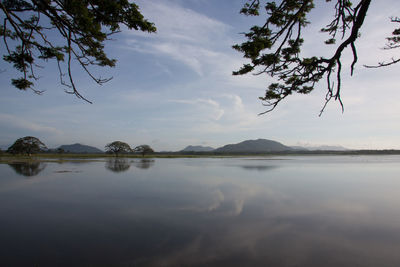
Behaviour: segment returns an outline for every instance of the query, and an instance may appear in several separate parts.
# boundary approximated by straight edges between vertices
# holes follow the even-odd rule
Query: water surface
[[[27,165],[0,164],[0,265],[9,266],[400,266],[400,156],[282,156],[258,158],[155,159],[143,161],[139,159],[107,159],[95,161],[58,163],[44,162]]]

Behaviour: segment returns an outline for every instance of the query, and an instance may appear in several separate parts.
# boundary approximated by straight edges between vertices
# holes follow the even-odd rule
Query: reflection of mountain
[[[45,163],[39,162],[20,162],[16,163],[9,163],[8,165],[12,168],[13,168],[16,173],[27,177],[30,177],[38,175],[39,173],[45,169],[46,165]]]
[[[147,169],[153,166],[154,164],[154,160],[142,159],[141,161],[137,161],[133,162],[133,165],[138,168],[145,169]]]
[[[112,158],[108,159],[105,165],[105,168],[113,172],[122,172],[127,171],[130,167],[130,162],[128,162],[128,160],[121,158]]]

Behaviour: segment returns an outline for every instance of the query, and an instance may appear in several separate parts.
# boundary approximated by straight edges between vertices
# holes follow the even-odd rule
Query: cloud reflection
[[[12,251],[20,253],[22,240],[26,246],[23,258],[19,257],[21,264],[4,264],[8,266],[30,265],[32,259],[45,258],[51,267],[61,262],[68,266],[96,266],[100,265],[125,266],[316,266],[332,267],[341,266],[399,266],[400,237],[399,214],[397,207],[400,182],[397,178],[399,171],[398,164],[385,163],[381,165],[361,162],[349,164],[325,164],[320,161],[316,164],[277,163],[281,171],[266,175],[262,172],[249,172],[232,166],[236,163],[247,166],[249,161],[235,159],[159,159],[157,168],[147,171],[138,171],[128,179],[109,179],[109,174],[98,172],[99,162],[91,163],[84,173],[64,173],[69,179],[44,179],[38,183],[29,183],[16,179],[11,179],[13,183],[26,183],[27,187],[0,194],[0,211],[9,214],[0,220],[0,228],[8,229],[2,236],[4,246],[0,246],[0,256],[6,263],[14,261]],[[140,163],[153,165],[146,158],[144,162],[135,159],[129,164]],[[63,255],[51,257],[59,251],[64,251]],[[76,255],[76,262],[69,259],[70,255]],[[41,214],[33,217],[32,212]]]

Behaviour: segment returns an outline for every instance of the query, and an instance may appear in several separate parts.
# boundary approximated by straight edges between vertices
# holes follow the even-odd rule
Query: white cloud
[[[226,94],[225,96],[230,99],[232,100],[233,108],[235,110],[239,111],[243,111],[244,109],[243,101],[242,100],[238,95],[230,94]]]
[[[169,102],[179,103],[189,105],[192,112],[185,110],[180,113],[182,114],[187,114],[190,112],[190,122],[196,122],[188,131],[193,132],[192,134],[200,135],[209,134],[240,133],[238,132],[253,130],[258,128],[262,125],[266,118],[261,119],[254,110],[250,109],[244,105],[242,98],[238,95],[234,94],[223,94],[211,99],[204,99],[200,98],[194,99],[184,99],[170,100]],[[170,116],[167,120],[173,120]]]
[[[47,126],[20,118],[16,116],[7,114],[0,114],[0,123],[4,125],[6,125],[24,130],[26,130],[36,132],[52,134],[61,134],[62,132],[53,127]]]
[[[149,48],[152,48],[147,52],[154,53],[161,53],[172,58],[173,59],[186,65],[198,74],[198,75],[203,76],[204,72],[203,71],[204,67],[203,66],[204,63],[203,60],[213,55],[212,51],[211,51],[197,47],[197,46],[173,43],[165,42],[167,43],[162,43],[148,44]]]
[[[210,99],[204,99],[198,98],[193,100],[189,99],[171,100],[168,102],[172,102],[191,105],[194,107],[191,109],[196,109],[197,112],[199,108],[203,110],[203,112],[196,113],[198,114],[203,114],[200,116],[206,115],[206,117],[211,117],[212,119],[217,121],[221,119],[225,112],[224,109],[221,108],[219,103],[214,100]]]
[[[221,22],[194,11],[190,9],[184,8],[173,3],[164,1],[143,1],[140,5],[143,12],[147,18],[156,24],[157,28],[157,33],[152,36],[156,39],[190,42],[195,43],[207,44],[218,39],[220,35],[229,29],[229,26]],[[135,34],[141,34],[137,32],[132,32]]]
[[[203,76],[210,65],[220,60],[223,54],[218,52],[218,47],[223,46],[225,51],[229,49],[231,42],[228,34],[229,26],[221,22],[194,11],[190,9],[184,8],[175,4],[158,1],[152,2],[147,1],[140,4],[141,8],[146,16],[157,25],[157,34],[148,35],[135,31],[129,31],[128,34],[133,37],[128,40],[128,48],[144,53],[148,53],[170,58],[187,66],[200,76]],[[141,36],[145,37],[138,40]]]

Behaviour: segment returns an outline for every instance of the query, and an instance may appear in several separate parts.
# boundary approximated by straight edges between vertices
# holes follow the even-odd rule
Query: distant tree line
[[[120,141],[115,141],[111,143],[110,143],[105,146],[106,152],[107,153],[111,153],[116,155],[117,156],[120,154],[134,153],[138,153],[142,154],[143,158],[146,154],[154,153],[154,150],[148,145],[142,145],[138,146],[133,149],[127,143]]]
[[[20,154],[21,155],[30,155],[40,153],[49,152],[53,152],[61,154],[66,152],[63,149],[59,148],[55,150],[49,150],[43,142],[37,138],[32,136],[27,136],[18,139],[8,148],[6,152],[10,154],[16,155]],[[106,153],[115,154],[115,156],[119,156],[121,154],[127,154],[132,153],[141,154],[143,158],[147,154],[154,153],[154,150],[148,145],[139,145],[132,149],[127,143],[120,141],[115,141],[110,143],[105,146]],[[1,151],[0,149],[0,153],[4,153]]]
[[[328,154],[333,155],[391,155],[400,155],[400,150],[390,149],[385,150],[357,150],[335,151],[321,150],[311,151],[301,150],[266,152],[220,152],[216,151],[202,152],[185,151],[173,152],[163,152],[161,155],[175,157],[184,155],[187,156],[229,156],[256,155],[260,156],[265,155],[324,155]],[[71,152],[66,152],[62,149],[48,149],[46,145],[36,137],[31,136],[27,136],[22,138],[17,139],[5,152],[9,154],[18,155],[29,155],[40,153],[69,153]],[[123,154],[139,154],[143,157],[148,154],[157,153],[148,145],[139,145],[132,149],[127,143],[120,141],[115,141],[105,145],[106,153],[113,154],[117,157]],[[4,151],[0,150],[0,154],[4,154]]]

